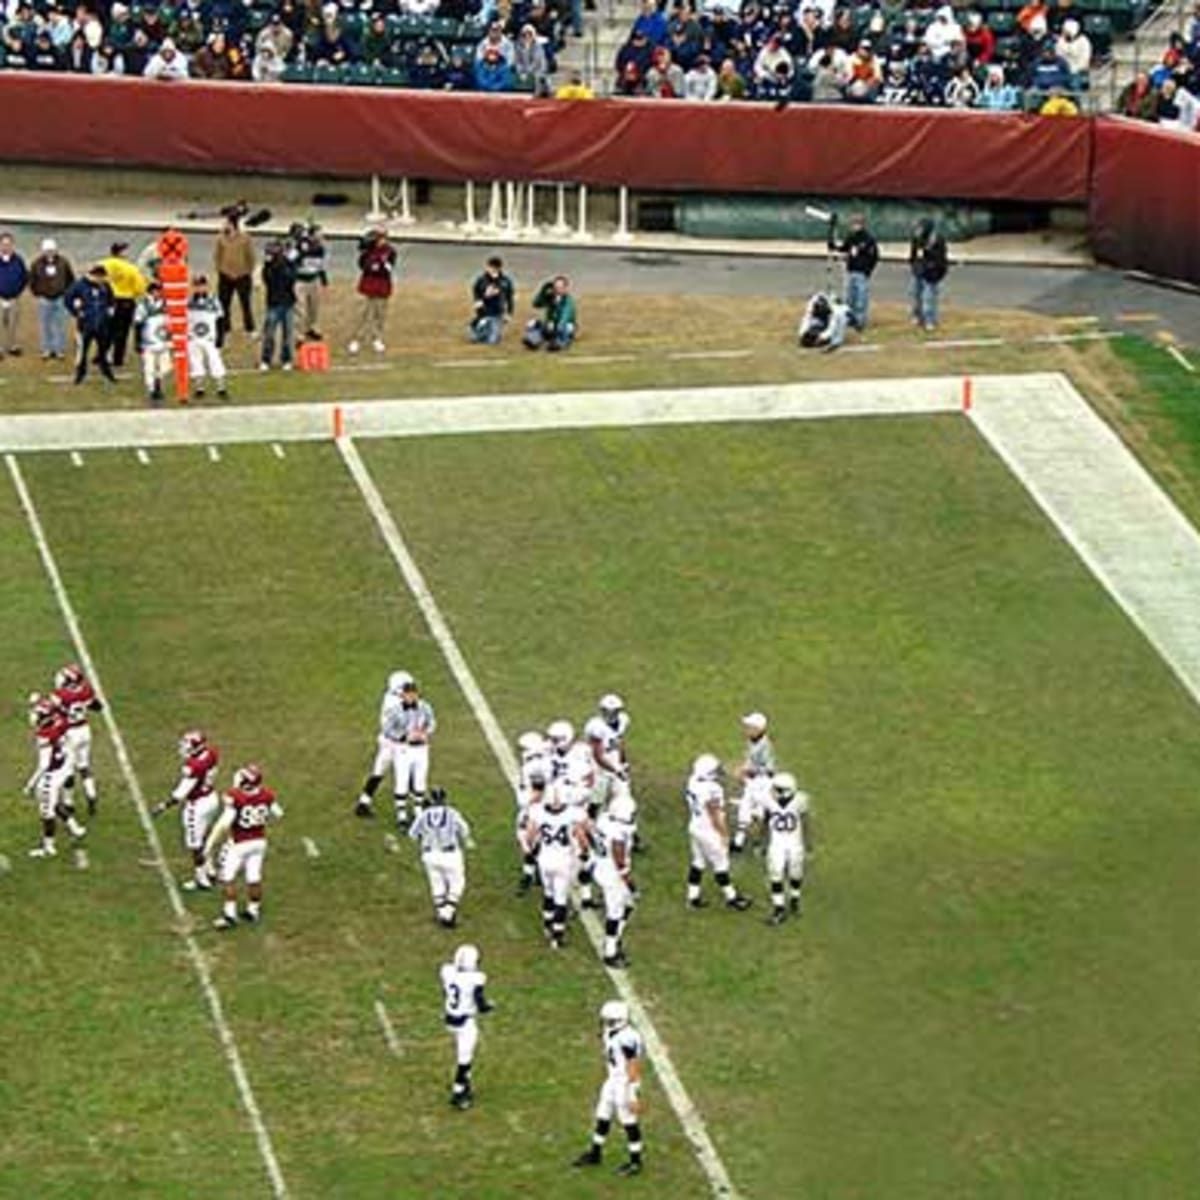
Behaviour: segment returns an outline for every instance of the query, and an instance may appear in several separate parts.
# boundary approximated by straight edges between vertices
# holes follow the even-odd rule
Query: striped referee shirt
[[[411,733],[422,732],[427,736],[434,734],[437,726],[435,714],[432,705],[422,698],[410,706],[397,699],[394,703],[388,703],[386,699],[381,711],[381,733],[391,740],[403,743],[409,742]]]
[[[409,836],[418,843],[422,853],[451,851],[465,846],[470,837],[470,826],[456,809],[448,805],[434,805],[424,809],[411,826]]]

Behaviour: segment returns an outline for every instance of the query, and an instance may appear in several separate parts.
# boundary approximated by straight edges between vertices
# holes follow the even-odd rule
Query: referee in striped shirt
[[[433,788],[429,794],[429,803],[413,822],[408,835],[419,845],[422,860],[429,882],[433,906],[437,921],[445,928],[454,928],[457,923],[457,912],[466,884],[464,849],[474,847],[468,823],[456,809],[447,803],[447,794],[443,788]]]

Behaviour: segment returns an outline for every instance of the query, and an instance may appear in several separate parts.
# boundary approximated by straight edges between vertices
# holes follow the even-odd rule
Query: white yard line
[[[221,461],[221,455],[219,447],[215,445],[209,445],[207,448],[207,453],[210,461],[217,463]]]
[[[1187,357],[1174,344],[1168,344],[1166,348],[1168,352],[1184,369],[1190,373],[1195,373],[1195,367]]]
[[[72,451],[70,457],[72,464],[77,468],[82,468],[84,464],[83,456],[77,451]]]
[[[150,465],[151,460],[147,451],[143,448],[136,448],[136,457],[139,463],[144,466]]]
[[[1200,702],[1200,536],[1153,478],[1064,376],[1051,385],[1035,389],[1006,389],[999,381],[977,384],[970,419],[1121,608],[1148,639],[1194,699]]]
[[[513,360],[506,357],[496,358],[454,359],[438,360],[433,363],[434,368],[445,369],[479,369],[510,364]]]
[[[403,1056],[402,1047],[383,1001],[377,998],[374,1003],[374,1009],[381,1028],[386,1045],[393,1056],[399,1058]]]
[[[320,858],[320,851],[314,840],[310,837],[302,837],[302,844],[308,858],[314,860]]]
[[[714,359],[740,359],[750,357],[754,352],[750,350],[730,350],[693,351],[685,352],[673,352],[666,355],[667,360],[681,361]]]
[[[241,1102],[249,1120],[274,1198],[284,1200],[289,1194],[266,1124],[256,1099],[243,1060],[206,958],[188,927],[190,918],[170,869],[123,736],[117,724],[113,702],[103,686],[30,493],[15,457],[6,453],[5,462],[78,659],[100,696],[105,700],[102,716],[122,775],[132,799],[189,960],[199,982],[216,1033]]]
[[[338,450],[446,661],[508,783],[515,788],[519,772],[515,755],[452,633],[353,441],[345,437],[337,439]],[[684,1087],[666,1047],[627,972],[606,971],[612,984],[629,1006],[666,1095],[686,1135],[715,1196],[731,1198],[738,1196],[702,1117]],[[581,920],[598,956],[602,953],[603,933],[594,913],[584,911]]]
[[[284,448],[279,442],[272,442],[272,451],[276,458],[283,460],[286,456]]]
[[[978,348],[1002,346],[1007,344],[1004,339],[993,337],[985,337],[981,338],[951,339],[932,340],[923,343],[923,349],[945,349]]]
[[[1071,334],[1052,334],[1035,336],[1030,340],[1035,343],[1056,344],[1118,339],[1125,336],[1121,331],[1085,331]]]

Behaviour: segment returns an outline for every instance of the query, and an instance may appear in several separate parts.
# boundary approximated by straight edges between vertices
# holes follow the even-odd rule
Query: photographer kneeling
[[[801,348],[822,350],[828,352],[835,350],[843,344],[849,322],[849,311],[846,305],[833,296],[818,292],[812,296],[801,319],[798,330],[798,341]]]
[[[567,276],[559,275],[541,286],[533,300],[533,307],[543,315],[531,319],[526,325],[523,338],[524,345],[532,351],[544,346],[550,351],[558,351],[568,348],[574,340],[577,330],[577,318],[575,302],[569,291],[570,284]]]

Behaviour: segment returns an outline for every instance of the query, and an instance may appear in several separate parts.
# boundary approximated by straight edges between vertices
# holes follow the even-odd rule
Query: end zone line
[[[337,438],[336,445],[430,631],[449,666],[506,780],[515,787],[519,772],[516,757],[458,645],[429,588],[353,441],[347,437]],[[734,1200],[738,1196],[702,1117],[684,1087],[664,1043],[626,972],[608,971],[609,980],[629,1007],[642,1036],[664,1091],[710,1185],[713,1195],[724,1200]],[[602,952],[602,931],[594,913],[583,911],[581,920],[598,957]]]
[[[15,456],[6,453],[5,462],[49,582],[79,660],[105,704],[101,713],[120,769],[152,853],[152,857],[178,925],[189,960],[203,992],[225,1058],[251,1125],[275,1200],[285,1200],[289,1193],[274,1148],[211,972],[195,938],[187,928],[189,915],[170,869],[125,742],[114,715],[114,706],[102,683],[37,512]]]

